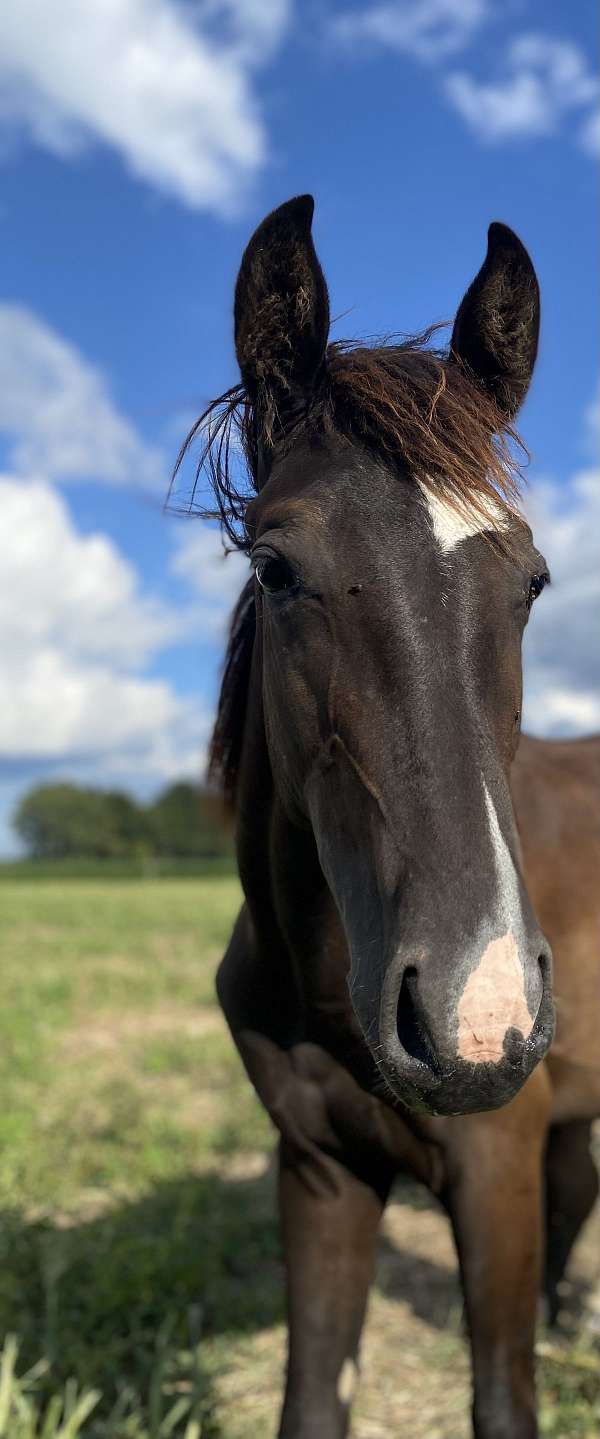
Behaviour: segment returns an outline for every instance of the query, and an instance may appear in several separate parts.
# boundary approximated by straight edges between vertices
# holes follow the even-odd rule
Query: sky
[[[145,799],[177,776],[201,777],[228,617],[247,569],[242,555],[223,556],[218,531],[197,518],[164,514],[163,504],[178,446],[205,403],[238,379],[232,340],[232,290],[244,245],[264,213],[296,193],[315,194],[315,242],[329,283],[335,336],[353,338],[419,330],[432,321],[450,320],[485,254],[487,225],[496,218],[514,227],[532,254],[543,292],[540,361],[519,424],[532,456],[524,502],[537,543],[549,560],[554,583],[537,603],[525,641],[525,725],[539,735],[574,735],[600,728],[600,504],[596,198],[600,137],[595,0],[331,0],[26,0],[0,9],[0,654],[0,856],[16,849],[10,820],[19,797],[32,783],[62,779],[129,789]]]

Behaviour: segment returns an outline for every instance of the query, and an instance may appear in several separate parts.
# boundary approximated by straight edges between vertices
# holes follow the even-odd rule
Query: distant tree
[[[155,846],[152,825],[147,810],[126,793],[118,791],[108,791],[104,797],[108,810],[115,843],[115,853],[125,856],[134,855],[141,857],[148,856],[154,852]]]
[[[14,818],[14,827],[32,857],[50,859],[78,856],[100,858],[124,856],[151,848],[151,831],[146,814],[126,795],[61,783],[38,785],[28,792],[19,803]]]
[[[190,858],[228,855],[232,850],[232,842],[223,825],[221,805],[215,796],[183,781],[169,786],[149,806],[142,806],[124,792],[85,788],[66,783],[40,784],[29,791],[20,801],[13,819],[13,826],[32,857],[41,859],[82,858],[143,858],[156,854],[169,858]]]
[[[219,809],[212,796],[190,783],[182,781],[171,785],[160,794],[148,811],[156,848],[160,855],[176,857],[208,857],[231,853],[231,841],[221,821]]]

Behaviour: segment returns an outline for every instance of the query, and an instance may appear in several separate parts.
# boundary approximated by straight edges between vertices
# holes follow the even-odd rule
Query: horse
[[[590,1123],[600,1111],[599,995],[600,937],[600,738],[555,743],[521,736],[521,640],[531,610],[550,575],[519,508],[515,417],[528,388],[537,354],[540,304],[535,268],[519,238],[502,223],[490,225],[486,259],[459,306],[448,349],[433,347],[433,333],[371,345],[330,342],[328,292],[312,238],[313,197],[301,195],[267,215],[244,251],[235,292],[235,344],[242,380],[206,410],[191,433],[205,437],[198,472],[208,465],[219,517],[230,540],[249,555],[253,571],[233,615],[210,761],[235,812],[237,858],[245,899],[217,977],[218,998],[251,1081],[278,1131],[279,1201],[287,1287],[288,1359],[279,1439],[341,1439],[347,1434],[378,1227],[395,1175],[408,1171],[438,1197],[450,1217],[458,1253],[473,1371],[473,1428],[476,1439],[534,1439],[537,1433],[534,1361],[536,1309],[543,1275],[551,1318],[570,1248],[599,1188],[590,1152]]]

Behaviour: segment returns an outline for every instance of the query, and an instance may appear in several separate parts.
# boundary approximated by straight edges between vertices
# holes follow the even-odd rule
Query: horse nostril
[[[540,982],[540,997],[539,1004],[541,1006],[546,996],[551,989],[552,985],[552,960],[549,953],[541,952],[538,956],[538,970]]]
[[[414,966],[408,966],[404,972],[397,1005],[397,1033],[399,1041],[405,1052],[436,1075],[441,1071],[427,1028],[418,994],[417,981],[417,972]]]
[[[548,1019],[548,1011],[552,1009],[552,957],[551,952],[547,951],[538,954],[539,998],[537,1012],[535,1018],[536,1023],[545,1014]]]

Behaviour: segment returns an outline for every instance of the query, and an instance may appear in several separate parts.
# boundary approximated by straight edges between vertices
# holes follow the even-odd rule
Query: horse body
[[[311,207],[305,197],[268,216],[245,252],[236,292],[236,345],[244,383],[242,428],[256,497],[240,497],[231,487],[222,430],[213,470],[221,515],[232,535],[241,516],[255,572],[235,615],[212,753],[235,797],[238,862],[246,899],[217,979],[219,998],[252,1083],[280,1133],[280,1207],[288,1282],[289,1360],[280,1439],[344,1439],[379,1221],[395,1175],[406,1168],[436,1193],[450,1215],[458,1250],[473,1357],[476,1439],[535,1439],[534,1327],[543,1259],[543,1204],[548,1234],[546,1280],[551,1314],[571,1243],[598,1190],[589,1150],[590,1119],[599,1108],[598,999],[599,742],[552,744],[519,737],[521,635],[531,605],[547,577],[545,562],[503,490],[506,456],[493,446],[524,396],[535,359],[539,302],[532,264],[513,232],[492,226],[486,262],[458,310],[450,355],[437,359],[422,349],[327,350],[327,290],[310,238]],[[557,1028],[553,1048],[549,940],[555,953]]]
[[[540,1289],[544,1290],[549,1319],[557,1317],[558,1289],[573,1243],[596,1198],[599,1184],[590,1151],[590,1121],[600,1114],[599,996],[600,992],[600,739],[560,743],[522,738],[511,776],[528,890],[553,949],[557,1033],[548,1053],[510,1104],[493,1111],[451,1118],[410,1113],[388,1093],[375,1094],[348,992],[349,955],[341,921],[305,837],[289,831],[283,815],[273,816],[269,795],[268,757],[263,743],[251,744],[252,762],[240,796],[239,843],[240,867],[253,912],[245,904],[218,976],[219,997],[252,1083],[280,1133],[281,1207],[289,1287],[290,1357],[281,1439],[340,1439],[346,1432],[360,1337],[380,1217],[396,1174],[409,1172],[441,1200],[452,1222],[460,1262],[473,1359],[475,1433],[478,1439],[535,1439],[534,1339]]]

